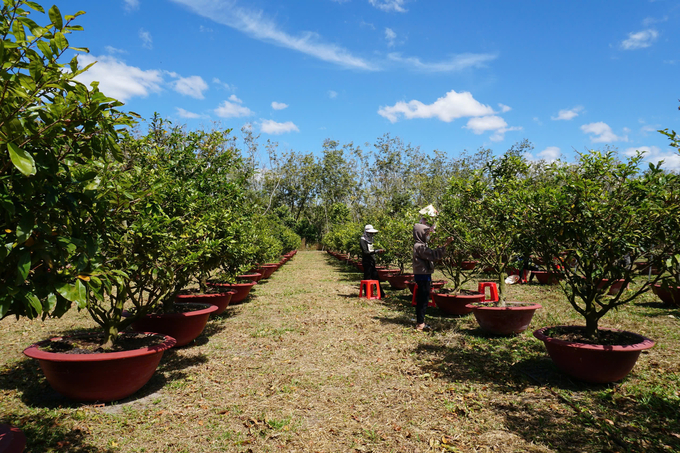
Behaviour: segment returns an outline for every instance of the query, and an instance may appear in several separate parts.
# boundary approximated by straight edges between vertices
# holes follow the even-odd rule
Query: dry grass
[[[145,388],[128,400],[106,405],[81,405],[68,402],[50,389],[36,364],[20,353],[27,345],[55,334],[93,326],[86,316],[73,311],[62,319],[43,322],[7,319],[0,322],[3,353],[0,362],[0,420],[21,427],[30,439],[27,451],[114,452],[210,452],[226,451],[347,452],[423,452],[680,451],[680,426],[677,419],[680,362],[675,355],[680,339],[677,311],[663,307],[651,296],[606,317],[602,326],[624,328],[656,338],[659,345],[641,358],[632,374],[620,384],[596,386],[573,382],[555,370],[542,345],[529,332],[509,338],[489,338],[478,331],[473,317],[442,317],[435,308],[427,313],[435,332],[418,334],[413,328],[409,291],[387,291],[390,297],[384,301],[357,299],[359,275],[321,252],[302,252],[269,279],[260,284],[246,303],[229,308],[222,316],[210,321],[203,335],[190,346],[167,352],[157,373]],[[533,285],[511,286],[512,299],[539,302],[545,307],[535,315],[532,327],[578,322],[558,288]]]

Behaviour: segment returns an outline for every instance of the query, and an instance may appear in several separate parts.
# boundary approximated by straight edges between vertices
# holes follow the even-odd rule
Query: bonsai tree
[[[101,262],[98,223],[92,221],[93,206],[98,196],[95,167],[122,158],[117,129],[132,125],[132,117],[119,111],[121,103],[102,94],[94,83],[90,89],[75,79],[88,68],[81,68],[75,56],[68,64],[60,62],[69,50],[87,51],[71,47],[66,36],[82,27],[73,24],[74,19],[83,12],[64,17],[55,5],[47,11],[48,24],[40,26],[29,17],[31,10],[46,13],[35,1],[5,1],[0,8],[0,53],[3,63],[0,69],[0,211],[1,219],[0,238],[6,246],[0,249],[0,318],[10,315],[33,317],[62,316],[75,302],[81,309],[86,306],[89,275]]]
[[[524,142],[507,151],[503,156],[491,159],[484,168],[452,177],[440,211],[441,219],[441,228],[447,236],[454,237],[457,260],[465,257],[468,253],[476,255],[482,266],[491,268],[498,285],[499,303],[504,306],[506,299],[505,278],[510,259],[517,249],[517,238],[526,227],[524,221],[526,210],[525,198],[528,192],[527,187],[530,183],[530,166],[522,156],[523,150],[529,145]]]
[[[413,226],[418,220],[417,213],[407,211],[382,217],[382,218],[375,223],[381,225],[379,232],[376,236],[376,248],[384,249],[385,253],[377,254],[375,257],[377,262],[387,265],[397,266],[402,274],[406,268],[411,266],[414,241],[413,236]]]
[[[623,280],[624,288],[637,276],[633,262],[647,254],[650,264],[666,269],[666,259],[674,249],[680,227],[677,195],[667,183],[668,179],[677,177],[665,173],[658,165],[651,165],[644,174],[639,168],[642,158],[640,154],[620,162],[613,152],[591,151],[580,155],[576,165],[554,164],[551,170],[554,179],[539,191],[534,191],[530,202],[531,214],[527,216],[528,228],[535,236],[543,256],[561,257],[560,262],[552,261],[546,263],[554,271],[561,270],[564,274],[562,287],[571,305],[585,320],[585,336],[597,340],[599,320],[610,311],[634,300],[659,280],[660,274],[651,280],[639,278],[631,291],[621,291],[610,297],[607,292],[615,280]]]

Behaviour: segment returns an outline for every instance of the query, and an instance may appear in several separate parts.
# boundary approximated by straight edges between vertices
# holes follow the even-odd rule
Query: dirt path
[[[412,328],[410,308],[402,312],[404,303],[394,294],[385,301],[357,299],[359,274],[347,270],[323,253],[302,253],[258,287],[251,301],[229,310],[229,316],[213,323],[209,343],[177,352],[186,359],[206,360],[194,370],[186,369],[186,395],[202,396],[193,403],[203,407],[203,429],[195,425],[190,431],[192,436],[208,436],[211,440],[202,448],[192,447],[189,451],[210,451],[239,449],[257,451],[412,451],[471,450],[472,444],[481,451],[495,447],[495,451],[530,451],[518,437],[504,431],[499,421],[481,409],[467,411],[480,415],[468,417],[464,409],[456,409],[457,405],[474,405],[480,395],[465,383],[459,384],[440,379],[429,365],[428,354],[417,354],[418,349],[457,341],[458,334],[452,331],[435,336],[415,332]],[[187,398],[172,394],[182,386],[175,380],[159,393],[161,410],[180,415],[165,403],[166,399]],[[172,443],[164,436],[156,443],[166,451],[169,445],[181,446],[185,442],[177,437]]]
[[[483,379],[468,380],[468,367],[474,366],[475,355],[458,329],[474,320],[440,320],[435,333],[420,333],[413,330],[413,314],[406,292],[387,291],[390,297],[382,301],[357,298],[359,275],[322,252],[300,252],[269,279],[259,284],[248,302],[229,308],[222,316],[210,321],[203,335],[193,345],[168,352],[152,381],[130,400],[103,406],[72,404],[49,389],[35,363],[20,356],[22,344],[16,344],[3,365],[18,364],[22,371],[7,374],[9,380],[21,375],[24,382],[4,385],[2,411],[13,411],[14,419],[64,430],[63,451],[149,452],[286,451],[308,452],[541,451],[551,450],[531,444],[505,427],[507,414],[497,411],[495,384]],[[25,343],[46,338],[46,324],[52,333],[88,322],[85,315],[74,312],[59,320],[36,323],[5,321],[6,335],[14,338],[23,330]],[[451,350],[467,351],[463,368],[450,357]],[[519,391],[509,397],[520,402],[527,398]]]

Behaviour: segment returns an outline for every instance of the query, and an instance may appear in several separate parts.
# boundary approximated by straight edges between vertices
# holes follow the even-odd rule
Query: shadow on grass
[[[82,403],[72,401],[53,390],[45,378],[37,360],[26,358],[0,370],[0,388],[6,390],[18,390],[21,394],[21,399],[26,406],[37,408],[52,409],[65,407],[72,408],[81,407]],[[118,403],[134,401],[148,396],[155,393],[172,381],[184,379],[188,374],[184,369],[205,363],[209,360],[207,356],[203,354],[189,357],[185,357],[174,350],[174,348],[164,352],[162,359],[156,371],[147,384],[134,394]]]
[[[10,424],[22,430],[26,437],[26,452],[34,452],[61,451],[73,453],[112,453],[116,451],[109,448],[104,449],[90,445],[86,441],[87,434],[78,428],[72,429],[64,425],[61,417],[44,414],[35,414],[27,416],[10,416],[6,421]]]
[[[437,340],[430,343],[419,343],[414,352],[424,358],[423,372],[454,384],[471,382],[492,387],[500,396],[480,403],[494,408],[494,412],[503,416],[506,428],[528,441],[548,445],[559,451],[636,451],[680,451],[680,423],[677,414],[680,409],[680,399],[676,393],[634,385],[624,394],[617,384],[592,384],[573,380],[558,370],[547,355],[542,342],[528,341],[524,336],[491,337],[469,328],[462,337],[456,338],[453,345],[443,345]]]

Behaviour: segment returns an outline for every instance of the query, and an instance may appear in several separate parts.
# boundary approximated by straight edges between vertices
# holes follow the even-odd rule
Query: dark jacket
[[[434,271],[434,261],[442,259],[447,248],[443,247],[432,249],[427,246],[426,236],[430,228],[426,225],[422,224],[414,224],[413,235],[415,240],[415,244],[413,250],[412,261],[413,273],[417,275],[420,274],[432,274]]]

